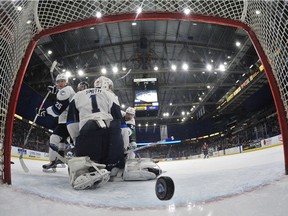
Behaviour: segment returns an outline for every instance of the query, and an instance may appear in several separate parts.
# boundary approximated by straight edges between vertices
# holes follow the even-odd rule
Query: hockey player
[[[121,111],[123,118],[127,126],[127,127],[122,129],[122,135],[124,143],[124,149],[125,151],[129,150],[134,149],[137,147],[135,140],[133,138],[133,134],[135,131],[135,109],[132,107],[128,107],[125,112],[123,111]],[[127,154],[126,158],[128,159],[132,159],[135,158],[135,153],[132,151],[131,151]]]
[[[90,88],[76,93],[69,106],[69,110],[67,123],[68,130],[71,136],[76,142],[75,146],[76,152],[76,157],[69,160],[68,164],[69,168],[70,182],[74,189],[84,189],[103,184],[109,180],[109,171],[114,167],[124,168],[125,163],[124,158],[123,141],[121,135],[121,125],[124,124],[120,110],[118,99],[112,91],[113,87],[113,82],[107,77],[101,76],[94,82],[94,88]]]
[[[58,117],[58,124],[50,137],[49,144],[49,157],[50,163],[43,165],[43,171],[45,172],[51,169],[54,171],[58,164],[62,164],[64,163],[57,158],[55,152],[58,152],[62,156],[64,156],[65,143],[69,135],[66,125],[68,110],[69,103],[72,99],[75,93],[71,86],[68,86],[68,77],[63,73],[57,75],[56,80],[56,86],[49,86],[48,88],[50,92],[56,94],[57,101],[54,105],[47,108],[42,108],[39,112],[39,116],[44,117],[48,114],[54,117]]]
[[[112,92],[113,82],[106,77],[102,76],[94,82],[94,88],[87,89],[76,93],[69,106],[69,110],[67,122],[68,130],[71,136],[76,142],[76,157],[69,160],[68,164],[69,168],[70,182],[74,189],[84,189],[98,186],[107,182],[110,178],[109,173],[113,171],[112,175],[114,179],[129,180],[144,180],[155,179],[157,175],[152,170],[156,166],[150,159],[130,160],[125,163],[124,154],[124,145],[121,133],[121,129],[125,124],[122,117],[117,96]],[[159,169],[156,170],[159,174]]]
[[[82,81],[78,83],[77,87],[77,91],[81,91],[89,88],[89,84],[87,82],[83,81]]]

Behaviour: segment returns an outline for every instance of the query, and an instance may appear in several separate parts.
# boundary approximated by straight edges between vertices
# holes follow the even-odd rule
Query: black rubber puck
[[[156,196],[157,196],[159,200],[169,200],[173,197],[175,188],[173,180],[169,177],[167,176],[163,176],[159,178],[158,177],[155,187]]]

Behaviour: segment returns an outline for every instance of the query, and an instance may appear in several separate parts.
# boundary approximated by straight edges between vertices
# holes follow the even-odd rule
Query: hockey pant
[[[118,125],[114,119],[110,124],[110,128],[102,128],[98,125],[96,121],[92,120],[88,120],[85,125],[81,128],[79,136],[77,137],[75,146],[76,150],[76,157],[85,156],[89,156],[91,160],[97,163],[106,165],[107,170],[111,170],[114,167],[124,167],[124,159],[123,142],[121,134],[120,121]]]
[[[56,156],[55,151],[59,153],[62,156],[64,156],[65,144],[66,141],[69,136],[69,134],[67,130],[66,124],[59,124],[55,129],[50,137],[49,144],[49,159],[50,161],[54,161],[56,158]]]
[[[70,183],[74,189],[79,190],[80,190],[97,187],[102,185],[106,183],[109,179],[110,177],[109,172],[105,169],[105,165],[96,163],[90,160],[91,159],[88,156],[84,157],[75,157],[68,161],[68,168],[70,179]]]

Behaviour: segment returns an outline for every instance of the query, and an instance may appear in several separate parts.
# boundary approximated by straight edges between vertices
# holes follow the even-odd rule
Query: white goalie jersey
[[[70,102],[75,94],[75,93],[72,87],[70,86],[65,86],[65,87],[59,90],[56,96],[57,100],[55,104],[54,105],[47,108],[47,113],[52,116],[54,117],[58,117],[58,122],[59,124],[63,123],[65,124],[67,120],[68,111],[68,107]]]
[[[88,120],[94,120],[98,122],[101,127],[109,127],[110,122],[113,118],[117,119],[121,119],[121,112],[117,113],[116,110],[120,110],[119,105],[119,102],[114,93],[111,92],[104,89],[91,88],[76,93],[71,102],[69,106],[69,111],[67,121],[67,127],[70,134],[73,140],[79,135],[79,132]],[[115,105],[119,107],[116,109]]]

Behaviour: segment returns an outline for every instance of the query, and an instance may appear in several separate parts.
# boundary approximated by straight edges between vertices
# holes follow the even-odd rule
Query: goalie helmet
[[[82,81],[78,84],[77,89],[79,91],[81,91],[89,88],[89,84],[87,82],[83,81]]]
[[[60,80],[66,80],[64,81],[68,82],[68,78],[65,73],[60,73],[62,74],[58,74],[56,78],[56,82]]]
[[[135,112],[135,108],[131,107],[128,107],[126,110],[126,113],[133,115],[135,115],[136,110]]]
[[[100,76],[99,78],[95,80],[94,85],[95,88],[99,88],[113,91],[113,84],[112,80],[104,76]]]

